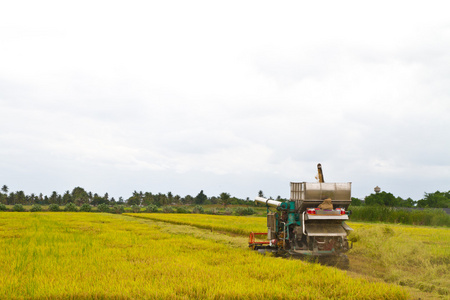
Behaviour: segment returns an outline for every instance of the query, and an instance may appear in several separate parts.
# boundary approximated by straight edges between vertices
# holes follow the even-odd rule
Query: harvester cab
[[[249,239],[249,247],[262,253],[273,253],[274,255],[287,257],[310,258],[329,264],[337,265],[342,268],[348,268],[348,257],[343,254],[350,249],[347,237],[352,229],[344,222],[350,218],[348,208],[351,202],[351,182],[343,183],[324,183],[321,165],[318,163],[318,182],[311,183],[303,182],[290,182],[290,199],[283,202],[256,196],[255,201],[267,206],[267,233],[251,233]],[[255,238],[260,235],[267,235],[267,241],[260,241]]]

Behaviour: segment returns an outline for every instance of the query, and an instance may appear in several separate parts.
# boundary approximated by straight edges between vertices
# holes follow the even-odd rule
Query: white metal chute
[[[263,198],[265,197],[256,197],[255,200],[257,202],[262,203],[269,206],[276,207],[280,206],[282,203],[282,202],[274,200]]]

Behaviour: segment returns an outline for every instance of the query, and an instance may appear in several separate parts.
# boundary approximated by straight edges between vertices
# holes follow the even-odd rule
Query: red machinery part
[[[270,242],[268,241],[261,242],[257,242],[255,238],[255,235],[267,235],[267,233],[257,233],[251,232],[249,236],[249,246],[255,245],[259,245],[270,244]]]

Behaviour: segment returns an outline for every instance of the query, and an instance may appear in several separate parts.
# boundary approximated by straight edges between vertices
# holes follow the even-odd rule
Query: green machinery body
[[[322,169],[319,163],[319,182],[312,183],[302,182],[291,182],[290,200],[283,202],[257,196],[255,202],[263,204],[267,207],[267,233],[251,233],[249,239],[249,247],[262,253],[271,253],[282,256],[292,256],[335,259],[343,260],[348,267],[348,259],[343,254],[350,249],[347,237],[352,229],[344,222],[349,219],[348,207],[351,201],[351,183],[323,183]],[[257,240],[258,235],[267,235],[267,241]],[[328,206],[323,206],[324,201],[328,202]]]

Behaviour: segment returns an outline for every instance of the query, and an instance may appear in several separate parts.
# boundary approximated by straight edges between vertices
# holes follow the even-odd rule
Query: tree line
[[[243,199],[233,197],[228,193],[224,192],[217,196],[208,197],[202,189],[196,196],[187,195],[183,197],[179,195],[173,195],[172,191],[166,194],[162,193],[140,192],[134,191],[131,196],[126,199],[110,197],[108,193],[101,195],[87,191],[81,187],[76,187],[71,191],[68,190],[62,195],[54,191],[48,196],[41,193],[26,195],[23,191],[9,192],[8,185],[3,185],[0,194],[0,204],[11,205],[19,204],[26,205],[35,205],[33,204],[47,205],[56,204],[62,206],[72,203],[78,206],[85,204],[96,206],[103,204],[110,205],[116,204],[134,206],[132,205],[142,206],[155,205],[159,207],[170,205],[197,205],[220,204],[225,206],[230,205],[255,205],[249,198]],[[433,193],[425,193],[424,198],[415,202],[412,198],[403,199],[395,196],[391,193],[383,191],[382,192],[371,194],[365,197],[364,200],[352,197],[352,206],[375,206],[402,207],[410,208],[414,207],[425,208],[450,208],[450,191],[446,192],[437,191]],[[282,201],[287,200],[278,196],[275,200]],[[264,193],[260,190],[257,195],[264,197]]]
[[[3,185],[0,194],[0,204],[11,205],[19,204],[26,205],[32,205],[36,204],[43,205],[48,205],[55,204],[62,206],[72,203],[78,206],[85,204],[96,206],[103,204],[112,205],[116,204],[134,206],[132,205],[143,206],[154,205],[158,206],[175,205],[196,205],[221,204],[225,206],[230,205],[237,205],[241,204],[252,205],[253,201],[248,198],[244,200],[236,197],[232,197],[229,193],[224,192],[217,196],[208,197],[202,189],[195,197],[188,195],[184,196],[174,195],[171,191],[166,194],[160,193],[154,194],[150,192],[134,191],[130,197],[126,199],[119,197],[117,200],[113,197],[109,197],[108,193],[101,195],[87,191],[81,187],[76,187],[71,191],[67,190],[63,195],[59,194],[54,190],[50,196],[41,194],[43,193],[26,195],[23,191],[9,192],[8,185]]]
[[[450,208],[450,191],[444,192],[437,191],[433,193],[425,193],[424,198],[420,200],[416,201],[412,200],[411,198],[403,199],[400,197],[396,197],[391,193],[383,191],[382,192],[371,194],[365,197],[364,201],[360,199],[356,198],[352,198],[351,206],[378,206],[399,207],[414,208],[412,207],[425,208]]]

